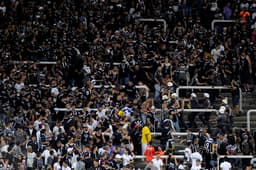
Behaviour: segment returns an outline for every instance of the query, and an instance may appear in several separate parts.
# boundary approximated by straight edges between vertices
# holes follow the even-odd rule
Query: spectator
[[[224,160],[220,165],[221,170],[231,170],[232,169],[232,165],[228,162],[228,158],[226,157],[225,156]]]
[[[145,170],[158,170],[156,166],[155,167],[152,161],[149,161],[144,169]]]
[[[92,166],[94,158],[95,168],[102,166],[99,158],[109,166],[117,160],[110,155],[116,152],[123,152],[126,146],[137,154],[141,153],[141,133],[142,122],[147,123],[150,130],[159,129],[156,116],[150,113],[158,110],[150,107],[161,108],[163,113],[158,122],[167,122],[171,125],[161,125],[163,136],[162,146],[170,146],[174,140],[169,132],[187,130],[186,125],[183,120],[183,112],[177,111],[184,108],[180,104],[180,99],[174,100],[170,98],[178,86],[190,84],[199,86],[210,85],[231,85],[231,80],[240,81],[244,91],[254,90],[255,82],[250,81],[255,78],[255,62],[253,42],[255,19],[254,2],[238,1],[234,2],[214,1],[205,1],[198,4],[191,0],[183,1],[126,1],[113,0],[109,1],[44,1],[40,2],[26,1],[0,2],[0,44],[4,44],[0,48],[0,103],[2,107],[0,113],[3,134],[1,138],[1,150],[4,156],[3,164],[12,166],[22,165],[23,159],[20,152],[7,153],[15,148],[20,148],[22,154],[27,155],[27,146],[31,146],[34,153],[54,148],[63,159],[56,161],[56,167],[60,168],[60,163],[66,161],[76,163],[77,150],[85,155],[86,166]],[[221,126],[221,119],[217,120],[218,126],[215,135],[222,133],[218,139],[221,144],[218,149],[218,153],[225,154],[233,151],[225,148],[233,143],[226,139],[231,134],[231,128]],[[138,18],[148,18],[154,16],[165,20],[169,23],[166,29],[156,22],[138,22]],[[235,19],[237,22],[223,25],[216,22],[214,29],[210,30],[212,19]],[[212,91],[209,98],[214,110],[219,107],[217,92]],[[237,102],[238,84],[232,91],[233,97],[232,109],[239,113]],[[196,114],[189,113],[190,127],[196,128]],[[199,108],[201,91],[197,91],[196,104],[186,108]],[[149,99],[156,92],[155,103],[147,99],[145,91],[149,92]],[[98,88],[94,85],[113,85],[113,88]],[[148,90],[134,88],[138,85],[147,85]],[[209,125],[207,116],[202,116],[203,123]],[[64,108],[69,111],[56,111],[55,107]],[[226,110],[225,115],[230,118],[230,113],[225,103]],[[100,156],[102,151],[106,153],[105,158]],[[73,149],[71,153],[66,153],[69,148]],[[85,108],[80,112],[75,108]],[[172,118],[165,115],[172,113]],[[218,113],[217,118],[224,116]],[[232,124],[231,120],[224,123]],[[97,111],[90,110],[97,107]],[[16,147],[16,142],[21,144]],[[204,143],[200,141],[200,147]]]
[[[27,162],[26,166],[28,170],[32,170],[33,168],[34,160],[36,156],[36,155],[35,151],[34,153],[31,146],[28,146],[27,149],[27,156],[26,154],[27,159],[26,162]]]
[[[147,145],[148,145],[150,144],[152,139],[151,132],[148,126],[147,125],[146,123],[142,129],[142,133],[141,131],[142,135],[141,138],[142,152],[144,155]]]
[[[199,152],[195,152],[191,154],[191,157],[192,165],[191,169],[196,170],[201,168],[202,160],[203,162],[202,156]]]
[[[153,157],[155,154],[155,150],[154,146],[150,145],[149,144],[146,148],[144,155],[146,156],[146,161],[148,162],[152,161]]]
[[[164,165],[164,164],[162,160],[161,158],[160,160],[160,154],[158,154],[157,153],[156,158],[152,159],[153,164],[158,170],[162,170]]]

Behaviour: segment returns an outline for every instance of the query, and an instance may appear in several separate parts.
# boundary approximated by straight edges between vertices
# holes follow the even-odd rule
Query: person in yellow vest
[[[147,124],[146,123],[142,129],[141,143],[142,147],[142,155],[144,155],[146,148],[150,143],[152,139],[151,131],[150,130]]]

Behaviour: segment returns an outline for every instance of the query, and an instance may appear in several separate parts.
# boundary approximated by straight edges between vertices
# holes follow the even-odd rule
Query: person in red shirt
[[[152,160],[154,155],[155,155],[155,150],[154,146],[150,145],[149,144],[146,148],[145,152],[144,153],[145,157],[146,155],[146,161],[148,162]]]

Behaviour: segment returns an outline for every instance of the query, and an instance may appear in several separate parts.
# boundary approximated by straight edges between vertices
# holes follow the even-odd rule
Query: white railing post
[[[218,19],[214,20],[211,22],[211,28],[213,31],[215,27],[215,23],[232,23],[233,21],[233,23],[237,21],[235,20],[216,20]]]
[[[256,109],[251,109],[253,110],[248,110],[247,113],[247,130],[250,131],[250,125],[251,119],[250,121],[251,117],[250,119],[251,116],[251,113],[255,113],[254,112],[256,113]]]
[[[253,155],[219,155],[217,158],[217,164],[218,170],[220,170],[220,162],[219,161],[220,159],[225,157],[230,158],[239,158],[240,159],[253,158]]]

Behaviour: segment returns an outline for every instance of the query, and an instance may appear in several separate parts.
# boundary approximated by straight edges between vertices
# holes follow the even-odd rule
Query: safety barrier
[[[213,31],[215,28],[215,24],[218,23],[233,23],[237,21],[235,20],[213,20],[211,23],[211,30]]]
[[[247,113],[247,129],[249,132],[251,128],[250,127],[251,117],[251,113],[256,113],[256,109],[251,109],[253,110],[248,110]]]
[[[178,88],[177,86],[176,93],[178,97],[179,95],[179,91],[182,89],[191,89],[191,90],[195,89],[199,89],[214,90],[227,90],[231,88],[224,86],[179,86]],[[240,87],[239,89],[239,96],[240,98],[239,103],[240,107],[240,111],[243,111],[242,104],[242,92]]]

